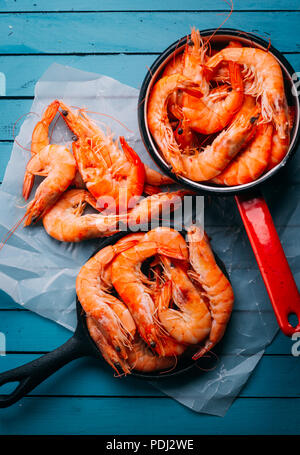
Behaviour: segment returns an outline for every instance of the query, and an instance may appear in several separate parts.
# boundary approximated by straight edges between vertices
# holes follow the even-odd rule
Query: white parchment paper
[[[219,359],[212,371],[207,372],[200,368],[191,373],[171,379],[162,380],[153,384],[162,391],[194,411],[223,416],[262,356],[265,346],[272,340],[277,328],[275,319],[261,284],[257,270],[248,269],[238,270],[231,267],[236,258],[230,248],[239,249],[239,229],[236,233],[236,242],[226,235],[226,230],[222,228],[213,233],[214,248],[223,260],[226,254],[226,264],[237,297],[236,306],[223,342],[220,346]],[[18,228],[0,253],[0,280],[1,288],[21,305],[72,330],[76,327],[75,301],[75,279],[80,268],[96,248],[97,240],[77,244],[61,243],[48,236],[41,225],[30,228]],[[142,143],[138,132],[137,119],[137,108],[138,90],[105,76],[81,71],[53,63],[35,86],[35,96],[31,111],[40,115],[49,103],[57,98],[73,106],[85,107],[91,111],[105,113],[122,121],[132,132],[125,130],[121,125],[107,117],[93,116],[97,120],[105,123],[118,135],[124,135],[142,158],[144,162],[155,168]],[[30,148],[31,135],[38,117],[32,114],[26,117],[14,144],[0,193],[0,233],[1,239],[25,213],[24,201],[21,197],[24,172],[30,153],[21,147]],[[51,141],[56,144],[70,141],[70,135],[61,119],[57,123]]]

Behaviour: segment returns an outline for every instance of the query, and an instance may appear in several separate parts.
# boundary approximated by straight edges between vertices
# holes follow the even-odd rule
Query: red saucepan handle
[[[286,258],[266,202],[260,193],[251,198],[249,196],[235,196],[239,211],[246,229],[251,244],[267,290],[279,325],[284,334],[290,336],[296,332],[300,332],[300,297],[298,289]],[[293,313],[297,315],[298,319],[298,323],[295,328],[288,322],[288,316]]]

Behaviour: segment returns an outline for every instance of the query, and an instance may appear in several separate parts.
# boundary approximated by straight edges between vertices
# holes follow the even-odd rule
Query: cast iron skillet
[[[288,105],[295,105],[295,119],[289,150],[282,162],[253,182],[237,186],[218,186],[212,183],[199,183],[184,177],[178,177],[172,173],[170,166],[165,160],[157,147],[152,137],[147,124],[147,105],[150,92],[154,83],[160,76],[165,66],[175,54],[182,52],[187,41],[187,37],[182,38],[174,43],[163,52],[155,61],[148,72],[141,87],[138,105],[138,118],[140,131],[143,142],[151,157],[163,172],[182,185],[201,194],[209,194],[218,196],[234,195],[244,224],[263,278],[280,328],[288,336],[300,331],[300,296],[294,279],[284,253],[270,213],[264,199],[259,190],[260,186],[269,180],[282,169],[295,151],[300,137],[299,122],[300,118],[299,94],[295,84],[298,78],[293,68],[281,53],[262,39],[252,34],[226,28],[216,31],[212,29],[199,31],[204,39],[214,34],[211,44],[224,46],[232,39],[240,40],[245,46],[257,47],[266,50],[273,54],[280,64],[283,71]],[[293,327],[288,319],[291,314],[296,314],[299,323]]]
[[[77,297],[76,299],[77,323],[76,330],[71,338],[61,346],[35,360],[24,365],[0,374],[0,387],[6,383],[19,382],[19,384],[11,394],[7,395],[0,395],[0,408],[4,408],[13,404],[29,393],[37,386],[62,367],[75,359],[86,356],[95,357],[104,365],[104,361],[100,352],[96,345],[90,336],[86,323],[86,316]],[[132,376],[147,380],[155,380],[173,377],[185,373],[194,367],[198,363],[192,360],[192,355],[179,357],[178,362],[175,369],[166,372],[144,373],[132,370]],[[101,240],[98,248],[93,255],[103,248],[114,243],[129,232],[121,232],[102,240]],[[228,278],[225,267],[218,257],[216,256],[217,263]]]

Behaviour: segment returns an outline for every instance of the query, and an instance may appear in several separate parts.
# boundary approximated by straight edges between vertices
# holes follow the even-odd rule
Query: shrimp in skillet
[[[192,358],[196,360],[214,347],[220,340],[224,333],[232,311],[234,297],[232,288],[228,280],[217,265],[206,235],[203,229],[193,224],[188,230],[189,257],[193,270],[189,272],[190,277],[200,284],[209,300],[209,304],[212,318],[212,326],[209,336],[204,345]]]
[[[268,52],[260,49],[247,47],[239,48],[225,48],[210,58],[206,63],[207,68],[215,69],[222,61],[231,61],[247,67],[251,76],[253,77],[253,81],[245,93],[254,96],[261,96],[262,115],[265,122],[273,122],[278,133],[280,139],[285,139],[289,134],[289,128],[287,102],[285,94],[283,77],[281,68],[275,57]]]
[[[144,234],[132,234],[123,239],[121,243],[108,246],[102,249],[84,264],[79,273],[76,280],[76,292],[79,300],[86,314],[93,317],[101,327],[101,331],[105,337],[114,348],[123,358],[127,359],[127,354],[125,347],[130,347],[135,333],[135,324],[126,306],[118,299],[109,293],[111,289],[111,283],[105,271],[109,264],[117,254],[137,244]]]
[[[133,347],[128,353],[128,357],[127,361],[131,368],[131,369],[142,372],[147,373],[169,369],[173,368],[176,363],[176,357],[161,357],[157,356],[141,338],[137,336],[133,343]]]
[[[187,192],[183,190],[179,191],[156,194],[143,199],[129,212],[119,215],[102,215],[101,213],[83,214],[87,204],[94,208],[97,208],[97,202],[93,196],[87,191],[82,189],[74,189],[65,192],[57,202],[43,218],[43,224],[45,229],[48,234],[59,241],[72,242],[78,242],[92,238],[99,238],[105,236],[109,236],[119,231],[119,223],[134,227],[137,224],[144,225],[153,219],[157,220],[162,212],[174,210],[179,207],[182,199]]]
[[[31,155],[34,156],[40,152],[45,147],[50,144],[49,137],[49,127],[56,115],[60,106],[59,101],[55,100],[47,107],[43,115],[41,120],[37,123],[33,131],[32,137],[31,148]],[[27,200],[31,192],[34,183],[34,179],[35,175],[26,171],[24,176],[23,189],[23,196],[25,200]]]
[[[188,255],[187,246],[182,236],[177,232],[172,229],[160,227],[149,231],[137,245],[118,255],[114,260],[112,264],[112,282],[121,299],[128,307],[136,323],[140,335],[149,346],[159,354],[165,356],[178,355],[183,352],[184,347],[162,332],[156,316],[157,310],[153,299],[151,295],[152,291],[144,284],[141,272],[141,265],[147,259],[157,254],[161,254],[170,257],[174,257],[180,260],[188,260]]]
[[[173,264],[169,258],[165,257],[160,257],[163,265],[164,274],[168,280],[164,283],[162,292],[158,298],[158,316],[161,323],[171,336],[181,343],[193,344],[197,344],[204,340],[209,335],[211,328],[211,316],[206,304],[197,289],[193,284],[186,273],[180,266]],[[177,308],[171,308],[168,303],[171,295]],[[170,297],[164,298],[164,292]]]
[[[59,145],[49,145],[44,147],[41,151],[33,156],[28,163],[26,169],[26,177],[31,182],[31,177],[37,175],[46,177],[38,187],[33,200],[29,203],[25,216],[25,226],[29,225],[45,215],[48,210],[52,207],[60,196],[69,186],[75,177],[76,169],[76,163],[72,155],[66,147]]]

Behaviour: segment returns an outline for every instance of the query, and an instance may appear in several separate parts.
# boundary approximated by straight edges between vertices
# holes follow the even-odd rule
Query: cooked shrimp
[[[184,118],[188,120],[189,127],[198,132],[204,134],[211,134],[222,130],[231,120],[241,107],[244,95],[243,90],[243,83],[241,75],[240,65],[229,61],[229,68],[231,87],[225,86],[219,87],[210,91],[207,95],[200,99],[183,93],[182,100],[182,110]]]
[[[78,242],[83,240],[111,235],[118,231],[118,222],[123,219],[126,221],[126,216],[123,217],[114,215],[88,214],[82,215],[87,203],[96,209],[96,201],[90,193],[82,189],[75,189],[65,192],[57,202],[48,212],[43,218],[43,224],[45,229],[48,234],[57,240],[68,242]]]
[[[58,145],[48,145],[32,157],[28,163],[26,169],[26,174],[28,177],[37,175],[46,177],[38,187],[34,199],[30,202],[25,215],[25,227],[41,218],[55,203],[60,196],[69,186],[75,177],[76,167],[76,163],[72,155],[66,147]]]
[[[144,261],[154,255],[161,254],[183,260],[188,260],[187,246],[182,236],[177,232],[172,229],[160,227],[148,232],[139,243],[135,246],[118,255],[114,260],[112,264],[112,282],[119,295],[123,301],[128,307],[136,323],[139,333],[148,345],[162,355],[167,355],[180,354],[185,348],[166,335],[162,333],[155,315],[156,311],[154,302],[151,296],[151,290],[143,282],[141,275],[141,266]]]
[[[180,206],[182,198],[189,192],[183,190],[169,193],[167,192],[153,195],[141,200],[130,212],[119,215],[86,214],[82,215],[87,204],[94,208],[97,208],[97,202],[93,196],[87,191],[82,189],[75,189],[66,192],[43,218],[44,227],[47,233],[54,238],[60,241],[71,242],[77,242],[92,238],[97,238],[105,236],[109,236],[119,231],[119,222],[133,228],[138,224],[143,225],[153,220],[157,220],[162,212],[165,213],[174,210]]]
[[[100,324],[98,324],[96,320],[91,317],[87,317],[86,320],[87,327],[89,331],[91,337],[98,348],[109,365],[115,370],[118,375],[120,374],[119,367],[126,374],[130,373],[130,368],[126,360],[120,357],[116,351],[113,347],[108,341],[102,331]]]
[[[123,242],[103,248],[84,264],[79,273],[76,280],[76,292],[79,300],[84,310],[88,316],[92,316],[101,326],[101,330],[106,338],[114,348],[123,358],[127,358],[125,347],[130,347],[135,333],[135,324],[130,313],[124,304],[118,299],[109,293],[111,284],[105,275],[105,269],[117,254],[137,244],[143,234],[132,234],[121,240]]]
[[[208,180],[215,177],[223,171],[229,163],[238,153],[251,137],[255,131],[257,122],[259,115],[259,106],[249,107],[248,103],[246,100],[241,109],[230,126],[219,134],[214,140],[211,145],[206,146],[202,151],[198,151],[193,155],[176,155],[172,151],[172,166],[176,162],[175,173],[178,168],[180,174],[194,181],[201,181]]]
[[[87,188],[98,201],[98,207],[103,207],[107,204],[108,198],[114,198],[105,210],[116,211],[121,213],[127,210],[128,204],[132,204],[133,199],[137,203],[139,197],[143,191],[145,176],[144,165],[136,153],[127,143],[123,137],[120,137],[120,141],[124,154],[121,159],[116,160],[108,165],[103,158],[98,155],[88,141],[80,140],[73,142],[73,151],[81,175],[85,183]]]
[[[206,235],[203,229],[197,226],[193,225],[188,230],[189,254],[189,259],[194,271],[190,271],[190,276],[200,284],[209,300],[209,304],[212,318],[212,326],[209,337],[202,348],[194,355],[193,359],[197,359],[202,356],[219,342],[224,333],[231,314],[234,298],[232,287],[227,279],[216,263],[213,253],[211,249]]]
[[[241,48],[236,48],[232,47],[223,49],[208,60],[205,65],[209,68],[214,68],[224,61],[232,61],[248,67],[250,74],[254,79],[252,83],[245,93],[254,96],[261,96],[262,114],[265,121],[269,122],[273,121],[280,139],[285,139],[288,135],[288,118],[287,103],[285,94],[283,77],[280,65],[272,54],[260,49],[247,47]]]
[[[158,298],[158,316],[161,323],[171,336],[181,343],[196,344],[202,341],[209,335],[211,328],[211,317],[208,309],[200,294],[189,278],[184,270],[179,265],[174,265],[170,259],[166,257],[161,257],[164,273],[168,280],[163,286],[163,289]],[[168,295],[172,295],[175,304],[177,308],[170,308],[168,303],[170,299]],[[167,292],[167,298],[162,295]]]
[[[175,366],[176,362],[176,357],[159,357],[153,353],[151,349],[148,346],[141,338],[137,337],[133,344],[133,348],[128,353],[128,357],[127,361],[130,366],[132,370],[140,371],[146,373],[163,370],[169,369]]]
[[[33,131],[32,137],[31,148],[31,155],[34,156],[40,152],[45,147],[50,144],[49,137],[49,127],[54,118],[58,111],[59,107],[59,103],[56,99],[47,107],[43,115],[41,120],[37,123]],[[35,175],[26,171],[24,176],[23,189],[23,196],[25,200],[27,200],[31,192],[33,186],[34,180]]]
[[[241,151],[231,163],[226,167],[224,171],[212,180],[214,182],[218,184],[229,185],[241,185],[256,180],[265,171],[270,159],[272,143],[273,127],[271,123],[263,124],[258,125],[257,130],[254,137],[249,144],[247,144],[245,149]],[[253,104],[255,104],[254,98],[250,97]]]
[[[267,171],[268,171],[280,163],[287,153],[289,148],[290,142],[290,134],[285,139],[281,139],[277,131],[275,131],[273,135],[272,142],[272,146],[270,159],[267,167]],[[295,113],[292,107],[289,107],[289,133],[293,126]]]
[[[177,173],[182,170],[182,166],[179,166],[178,159],[181,153],[180,148],[175,139],[173,131],[169,121],[167,109],[168,99],[173,92],[179,89],[183,89],[183,90],[197,86],[194,82],[187,80],[184,76],[177,74],[164,77],[158,80],[152,89],[150,94],[147,115],[148,125],[151,133],[165,158]],[[174,156],[177,159],[173,159]]]
[[[173,184],[176,182],[169,177],[165,175],[164,175],[157,171],[149,167],[148,165],[144,164],[145,172],[145,183],[155,186],[161,186],[166,185]]]

